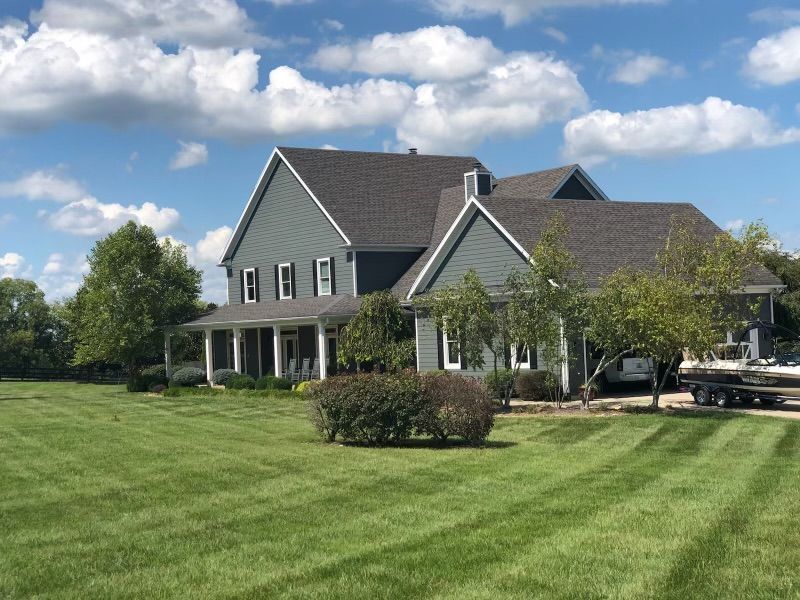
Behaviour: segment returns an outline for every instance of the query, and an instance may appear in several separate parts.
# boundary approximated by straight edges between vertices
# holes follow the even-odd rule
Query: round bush
[[[295,392],[300,393],[304,393],[312,386],[317,383],[315,381],[304,381],[300,383],[295,387]]]
[[[520,372],[515,383],[515,388],[519,397],[526,400],[545,401],[550,399],[555,383],[555,377],[551,372],[540,370]]]
[[[161,378],[166,382],[167,381],[166,366],[165,364],[156,364],[143,368],[141,372],[142,376],[149,376]]]
[[[206,376],[204,370],[194,367],[184,367],[174,372],[170,384],[182,386],[193,386],[201,384],[206,381]]]
[[[265,375],[257,380],[255,385],[256,389],[263,390],[292,390],[292,384],[290,380],[284,378],[271,375]]]
[[[494,422],[494,410],[490,394],[484,383],[476,379],[452,374],[425,374],[420,376],[422,397],[425,402],[425,409],[418,416],[414,424],[419,434],[428,434],[442,442],[452,436],[460,437],[475,445],[482,444],[490,433]]]
[[[485,382],[487,387],[494,397],[504,398],[506,391],[512,383],[513,379],[513,370],[506,368],[499,368],[495,371],[491,371],[486,375]]]
[[[252,376],[245,374],[239,374],[237,373],[227,378],[226,389],[239,390],[250,390],[255,389],[255,380]]]
[[[214,371],[212,375],[212,380],[213,384],[217,385],[226,386],[227,383],[230,377],[239,374],[233,369],[222,368]]]

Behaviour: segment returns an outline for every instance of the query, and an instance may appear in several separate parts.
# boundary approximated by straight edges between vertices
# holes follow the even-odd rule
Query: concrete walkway
[[[661,394],[660,407],[669,408],[704,411],[725,411],[743,414],[748,414],[796,419],[800,419],[800,400],[791,400],[771,406],[765,406],[756,401],[749,406],[737,401],[732,408],[726,409],[715,407],[703,407],[696,405],[690,393],[686,392],[666,392]],[[625,405],[635,405],[646,406],[651,403],[652,398],[649,393],[644,394],[640,392],[626,393],[616,393],[612,393],[596,400],[592,404],[592,408],[598,408],[602,406],[607,409],[618,410]],[[545,406],[552,404],[543,402],[533,402],[514,399],[511,403],[513,407],[536,406],[540,405]],[[579,401],[564,402],[565,407],[579,407]]]

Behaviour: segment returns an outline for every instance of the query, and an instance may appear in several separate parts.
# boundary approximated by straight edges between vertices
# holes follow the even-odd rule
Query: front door
[[[337,358],[337,346],[338,339],[336,327],[326,329],[326,347],[327,371],[329,375],[335,375],[337,371],[337,367],[338,363]]]
[[[294,359],[296,362],[298,357],[298,339],[297,335],[290,335],[288,336],[281,336],[282,350],[282,364],[284,369],[289,369],[289,361]]]

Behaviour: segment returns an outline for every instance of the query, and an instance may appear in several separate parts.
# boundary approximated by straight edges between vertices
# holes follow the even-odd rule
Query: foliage
[[[233,376],[238,374],[236,370],[232,369],[224,368],[215,370],[212,374],[212,384],[220,386],[226,386],[229,379]]]
[[[784,252],[777,248],[765,250],[764,259],[765,266],[781,279],[786,288],[774,301],[775,322],[795,332],[800,331],[800,256],[796,253]]]
[[[160,394],[164,392],[165,390],[169,389],[166,385],[162,384],[156,384],[152,386],[151,386],[149,390],[150,391],[154,393]]]
[[[75,364],[82,364],[103,361],[125,365],[133,379],[139,365],[149,357],[158,356],[163,345],[163,331],[165,327],[188,320],[196,314],[201,272],[188,264],[184,247],[167,241],[160,242],[151,228],[131,221],[97,243],[88,255],[89,271],[75,297],[66,303],[65,310],[75,342]]]
[[[494,409],[490,395],[484,383],[474,378],[446,373],[433,373],[420,375],[422,397],[424,401],[423,410],[414,421],[417,433],[423,435],[428,434],[440,441],[444,441],[451,437],[458,436],[475,445],[482,444],[490,433],[494,423]]]
[[[292,382],[289,380],[284,378],[271,375],[265,375],[258,379],[255,384],[255,388],[259,390],[292,390]]]
[[[144,392],[151,391],[156,386],[166,384],[168,380],[164,377],[157,375],[148,375],[141,373],[136,373],[133,377],[128,379],[126,386],[127,392]]]
[[[460,353],[472,369],[483,369],[485,362],[483,348],[491,345],[495,334],[494,314],[489,293],[475,270],[470,268],[457,283],[448,285],[426,296],[422,296],[415,300],[415,308],[430,315],[438,329],[447,332],[448,338],[457,340]]]
[[[72,353],[65,337],[65,329],[61,321],[58,307],[52,308],[46,301],[43,293],[34,282],[22,279],[2,278],[0,282],[0,366],[18,368],[41,367],[57,367],[65,365]]]
[[[391,371],[399,371],[411,364],[414,356],[414,342],[410,337],[411,333],[408,320],[397,298],[387,290],[366,294],[362,297],[359,311],[343,329],[339,339],[338,360],[343,366],[354,361],[359,368],[364,363],[372,363],[377,366],[382,366]]]
[[[225,385],[226,389],[237,390],[241,390],[245,389],[254,391],[256,382],[252,376],[248,374],[239,374],[237,373],[227,378],[228,379]]]
[[[156,364],[143,368],[141,371],[141,375],[157,377],[163,378],[166,382],[167,378],[166,369],[166,364]]]
[[[514,376],[513,372],[510,368],[502,367],[489,372],[484,379],[487,387],[494,396],[500,398],[505,398],[508,390],[514,384]]]
[[[553,373],[543,370],[532,370],[534,371],[521,372],[516,379],[516,390],[519,397],[526,400],[545,401],[551,399],[551,395],[550,391],[553,385],[553,380],[557,379]]]
[[[299,394],[303,394],[308,390],[310,386],[312,386],[317,382],[313,381],[303,381],[296,386],[294,391]]]
[[[195,367],[184,367],[174,372],[170,381],[170,385],[174,384],[180,386],[192,386],[199,385],[206,382],[206,375],[203,370]]]
[[[418,376],[407,373],[383,374],[375,373],[330,377],[307,389],[309,409],[312,422],[327,441],[334,441],[338,435],[343,440],[378,445],[401,442],[410,438],[414,430],[415,420],[424,408]]]

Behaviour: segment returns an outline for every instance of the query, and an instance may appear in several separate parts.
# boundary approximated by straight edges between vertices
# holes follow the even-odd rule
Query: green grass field
[[[0,383],[0,594],[5,597],[494,598],[798,598],[800,590],[800,421],[708,413],[692,416],[500,417],[487,448],[363,448],[321,444],[316,438],[299,400],[246,398],[162,398],[123,393],[120,388],[69,384]]]

